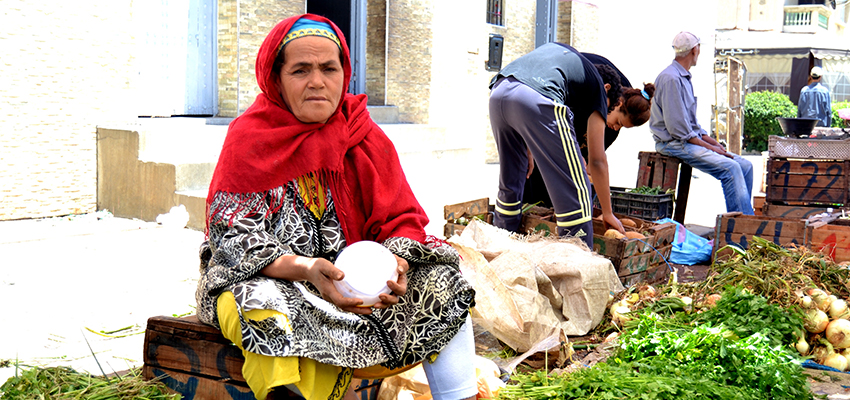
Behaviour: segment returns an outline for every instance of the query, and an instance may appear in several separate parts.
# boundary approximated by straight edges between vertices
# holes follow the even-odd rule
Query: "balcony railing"
[[[784,7],[784,19],[783,32],[792,33],[812,33],[825,32],[829,30],[829,20],[832,10],[822,5],[797,5],[793,6],[788,6]]]

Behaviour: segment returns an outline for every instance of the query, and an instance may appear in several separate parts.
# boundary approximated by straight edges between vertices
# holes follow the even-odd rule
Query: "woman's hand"
[[[308,269],[308,279],[320,292],[325,300],[334,304],[344,311],[351,312],[357,314],[371,314],[372,310],[368,307],[359,307],[363,303],[362,299],[344,297],[336,288],[334,281],[338,281],[343,279],[345,275],[343,271],[338,268],[329,261],[323,258],[311,258],[312,262]]]
[[[394,255],[398,264],[398,278],[395,282],[388,280],[386,285],[393,291],[389,294],[379,294],[380,301],[373,306],[374,308],[383,309],[398,304],[399,298],[405,294],[407,290],[407,278],[406,274],[409,269],[409,265],[406,260],[395,255]]]
[[[285,279],[291,281],[309,281],[318,289],[325,300],[334,304],[343,310],[358,314],[370,314],[372,310],[368,307],[357,307],[364,302],[360,299],[345,297],[337,291],[333,281],[343,279],[345,275],[343,271],[339,269],[326,259],[322,258],[315,258],[293,255],[283,255],[260,271],[261,274],[272,278]]]

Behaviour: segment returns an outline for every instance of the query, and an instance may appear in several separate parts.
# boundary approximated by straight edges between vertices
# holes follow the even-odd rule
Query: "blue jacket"
[[[820,120],[816,126],[831,127],[831,110],[830,93],[828,88],[819,82],[815,82],[802,88],[800,95],[798,107],[798,118],[811,118]]]

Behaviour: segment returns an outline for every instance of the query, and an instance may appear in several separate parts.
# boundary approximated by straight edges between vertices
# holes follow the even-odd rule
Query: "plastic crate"
[[[614,213],[627,215],[650,221],[659,219],[672,217],[674,198],[673,194],[665,194],[653,195],[633,193],[629,193],[627,188],[610,187],[612,210]],[[598,199],[594,199],[594,206],[599,209],[599,204]]]
[[[769,156],[772,158],[790,158],[813,159],[842,160],[846,160],[850,159],[850,138],[840,139],[833,139],[829,138],[817,139],[813,138],[807,139],[799,139],[770,135],[768,144]],[[839,138],[842,136],[835,136]]]

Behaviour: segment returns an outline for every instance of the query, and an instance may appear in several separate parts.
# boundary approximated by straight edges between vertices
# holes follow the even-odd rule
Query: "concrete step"
[[[399,115],[398,106],[367,106],[367,109],[373,121],[379,124],[396,124],[400,122]]]
[[[136,218],[146,221],[155,221],[158,215],[168,213],[173,206],[183,204],[190,214],[188,228],[203,230],[205,226],[206,199],[208,188],[227,130],[227,125],[212,125],[203,119],[183,118],[158,118],[143,120],[134,125],[98,128],[98,210],[107,209],[117,217]],[[464,170],[483,161],[473,150],[472,139],[444,127],[413,124],[379,124],[394,144],[409,180],[432,180],[431,175],[436,173],[444,175]]]

